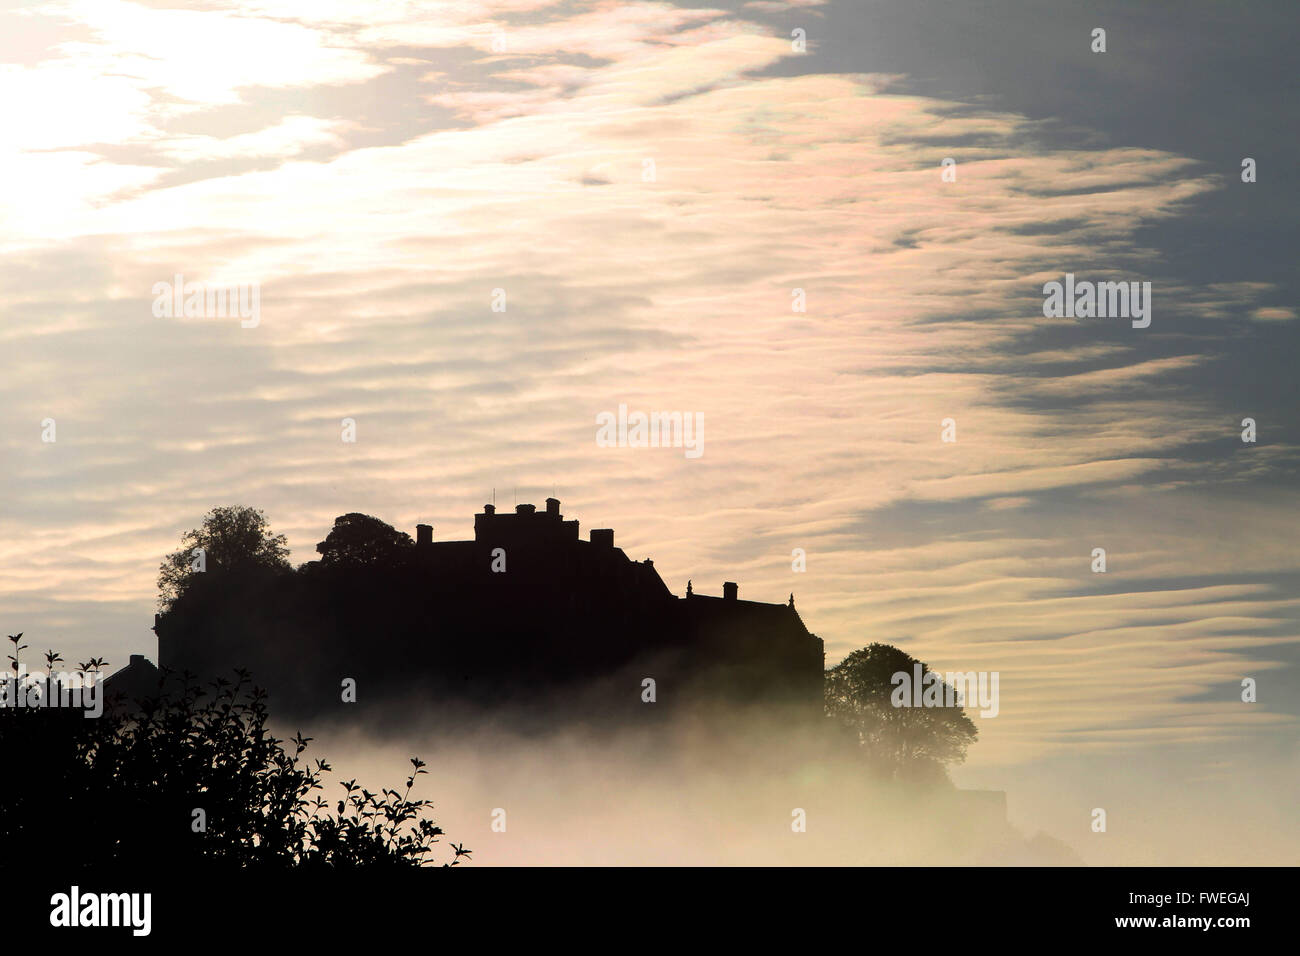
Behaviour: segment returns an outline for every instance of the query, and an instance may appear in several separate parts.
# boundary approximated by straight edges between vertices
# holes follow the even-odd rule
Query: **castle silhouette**
[[[558,499],[548,497],[543,511],[522,503],[511,513],[498,513],[490,503],[475,517],[473,541],[435,541],[431,525],[417,525],[415,543],[380,561],[341,566],[315,560],[292,572],[245,571],[198,574],[180,600],[156,619],[160,666],[203,676],[229,675],[234,667],[246,667],[269,694],[274,713],[348,716],[347,707],[426,710],[564,712],[600,721],[643,714],[651,697],[660,713],[741,707],[784,708],[811,718],[823,713],[824,643],[807,629],[792,602],[775,604],[740,600],[736,583],[724,583],[721,596],[672,594],[649,559],[634,562],[615,543],[612,529],[593,529],[583,541],[577,520],[564,520]],[[355,681],[355,702],[343,701],[341,687]]]

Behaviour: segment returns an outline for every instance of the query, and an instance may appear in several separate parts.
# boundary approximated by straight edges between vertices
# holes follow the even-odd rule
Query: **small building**
[[[158,697],[161,690],[161,670],[142,654],[131,654],[127,665],[105,678],[101,692],[104,696],[106,706],[135,708],[142,700]]]

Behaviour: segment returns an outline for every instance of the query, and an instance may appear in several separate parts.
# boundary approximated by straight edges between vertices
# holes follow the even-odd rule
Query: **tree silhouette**
[[[287,540],[284,535],[272,534],[265,515],[259,510],[243,506],[216,507],[206,515],[200,528],[187,531],[182,537],[182,549],[167,555],[161,565],[158,583],[160,609],[169,609],[193,581],[201,549],[205,572],[234,571],[260,569],[289,570]]]
[[[841,663],[825,672],[826,713],[854,736],[868,760],[881,774],[901,779],[932,782],[945,779],[944,764],[963,762],[969,744],[975,740],[978,730],[961,707],[893,707],[891,697],[896,687],[891,678],[897,673],[913,674],[913,665],[920,663],[923,677],[930,669],[901,650],[888,644],[873,643],[848,655]]]
[[[344,796],[333,805],[318,793],[331,766],[323,759],[301,763],[310,738],[294,735],[291,750],[270,734],[264,696],[241,670],[234,681],[216,680],[205,691],[190,677],[164,674],[156,696],[136,701],[113,700],[100,717],[87,719],[80,710],[0,707],[0,750],[16,771],[7,776],[0,808],[0,867],[21,866],[49,851],[50,833],[76,831],[75,847],[66,861],[69,867],[114,865],[155,868],[158,872],[192,873],[194,867],[359,867],[429,864],[442,830],[429,818],[432,802],[410,797],[418,776],[427,772],[416,757],[404,788],[371,793],[351,781],[341,782]],[[470,852],[452,843],[448,865],[456,865]]]
[[[334,566],[390,566],[399,562],[414,545],[409,535],[396,529],[379,519],[360,513],[349,513],[336,518],[332,529],[324,541],[318,544],[316,550],[322,555],[321,564]]]

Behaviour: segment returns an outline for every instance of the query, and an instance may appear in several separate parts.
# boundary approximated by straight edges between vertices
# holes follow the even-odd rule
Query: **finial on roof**
[[[689,579],[686,591],[687,598],[693,595],[693,590],[692,583]]]
[[[788,606],[792,608],[794,607],[794,601],[793,594],[791,591],[789,598],[789,602]]]

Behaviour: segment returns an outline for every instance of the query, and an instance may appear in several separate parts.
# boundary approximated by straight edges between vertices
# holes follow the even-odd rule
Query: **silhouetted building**
[[[792,706],[812,716],[822,713],[823,642],[808,631],[792,605],[741,601],[735,583],[723,584],[723,597],[673,596],[650,560],[632,561],[615,543],[612,529],[593,529],[583,541],[577,520],[564,520],[558,499],[548,498],[544,512],[527,503],[501,514],[491,504],[475,517],[473,540],[435,542],[431,525],[417,525],[415,543],[383,563],[349,566],[313,561],[294,574],[205,575],[156,624],[163,667],[214,675],[243,665],[271,692],[272,703],[311,713],[335,710],[345,678],[356,681],[357,703],[406,699],[485,706],[568,702],[599,716],[642,706],[644,681],[654,680],[656,700],[665,710],[739,703],[765,707]]]
[[[141,701],[159,695],[161,676],[160,670],[143,655],[134,654],[129,657],[129,663],[104,679],[103,694],[108,706],[123,706],[132,707]]]

